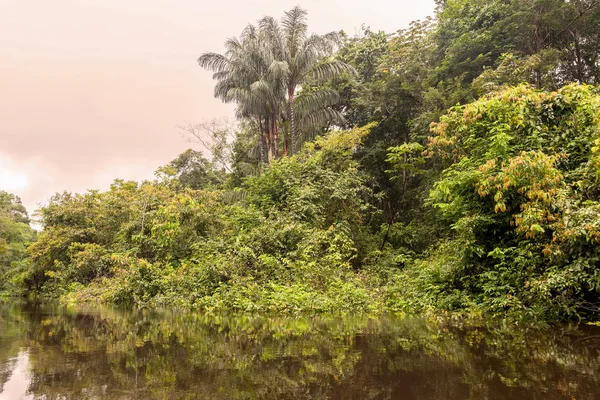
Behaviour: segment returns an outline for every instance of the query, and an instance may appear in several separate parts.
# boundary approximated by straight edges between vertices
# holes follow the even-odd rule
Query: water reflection
[[[465,328],[416,320],[308,318],[212,317],[178,311],[126,311],[107,308],[61,308],[38,305],[6,305],[0,305],[0,399],[38,398],[51,399],[421,399],[600,399],[600,352],[599,329],[592,327],[551,329]]]
[[[27,389],[31,380],[29,360],[29,354],[25,351],[21,351],[18,356],[5,362],[1,369],[2,373],[2,377],[0,377],[0,400],[29,399],[33,397],[27,394]]]

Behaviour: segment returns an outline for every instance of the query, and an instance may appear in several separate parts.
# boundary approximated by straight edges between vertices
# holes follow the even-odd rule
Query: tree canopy
[[[22,204],[20,198],[5,191],[0,191],[0,293],[3,291],[18,291],[19,281],[28,261],[27,251],[27,247],[35,238],[35,231],[29,226],[30,221],[26,209]]]

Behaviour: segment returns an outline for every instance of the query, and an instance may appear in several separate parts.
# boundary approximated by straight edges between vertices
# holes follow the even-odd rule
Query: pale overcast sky
[[[169,161],[190,146],[179,134],[177,125],[217,117],[232,116],[234,109],[213,98],[211,74],[197,66],[196,59],[204,51],[221,51],[225,38],[239,34],[245,25],[265,15],[280,17],[284,11],[298,4],[309,11],[309,30],[319,33],[342,29],[351,34],[359,31],[362,24],[389,32],[407,27],[410,22],[433,14],[434,0],[306,0],[301,2],[284,0],[227,1],[177,0],[0,0],[0,188],[19,195],[30,212],[56,192],[65,190],[79,192],[89,189],[106,189],[115,178],[140,180],[151,178],[155,169]]]

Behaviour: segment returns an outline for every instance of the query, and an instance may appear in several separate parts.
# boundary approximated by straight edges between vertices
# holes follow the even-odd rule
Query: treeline
[[[40,212],[44,229],[8,279],[24,291],[75,300],[191,305],[204,309],[217,309],[333,312],[348,311],[417,313],[446,311],[495,314],[534,319],[598,319],[599,302],[600,186],[600,1],[532,1],[438,1],[435,16],[392,34],[365,29],[353,38],[342,32],[319,35],[309,34],[305,11],[295,7],[279,21],[267,16],[225,43],[225,54],[205,53],[198,60],[201,66],[214,71],[216,97],[237,104],[237,127],[217,122],[184,127],[211,155],[189,150],[158,171],[155,181],[142,183],[115,181],[110,191],[57,195]]]

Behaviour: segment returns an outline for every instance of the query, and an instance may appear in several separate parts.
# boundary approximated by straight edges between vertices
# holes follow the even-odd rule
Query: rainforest
[[[0,191],[0,293],[7,298],[54,299],[63,304],[107,304],[146,307],[179,307],[213,314],[228,312],[290,314],[486,316],[522,321],[599,321],[600,305],[600,2],[589,0],[438,0],[435,15],[392,33],[365,28],[353,35],[333,29],[327,34],[311,33],[308,13],[300,7],[250,23],[242,32],[232,32],[221,53],[198,49],[198,73],[213,72],[215,97],[236,106],[235,121],[217,119],[180,127],[197,144],[166,165],[157,167],[154,179],[140,182],[116,179],[108,191],[59,192],[30,217],[16,194]],[[40,229],[30,228],[34,218]]]

